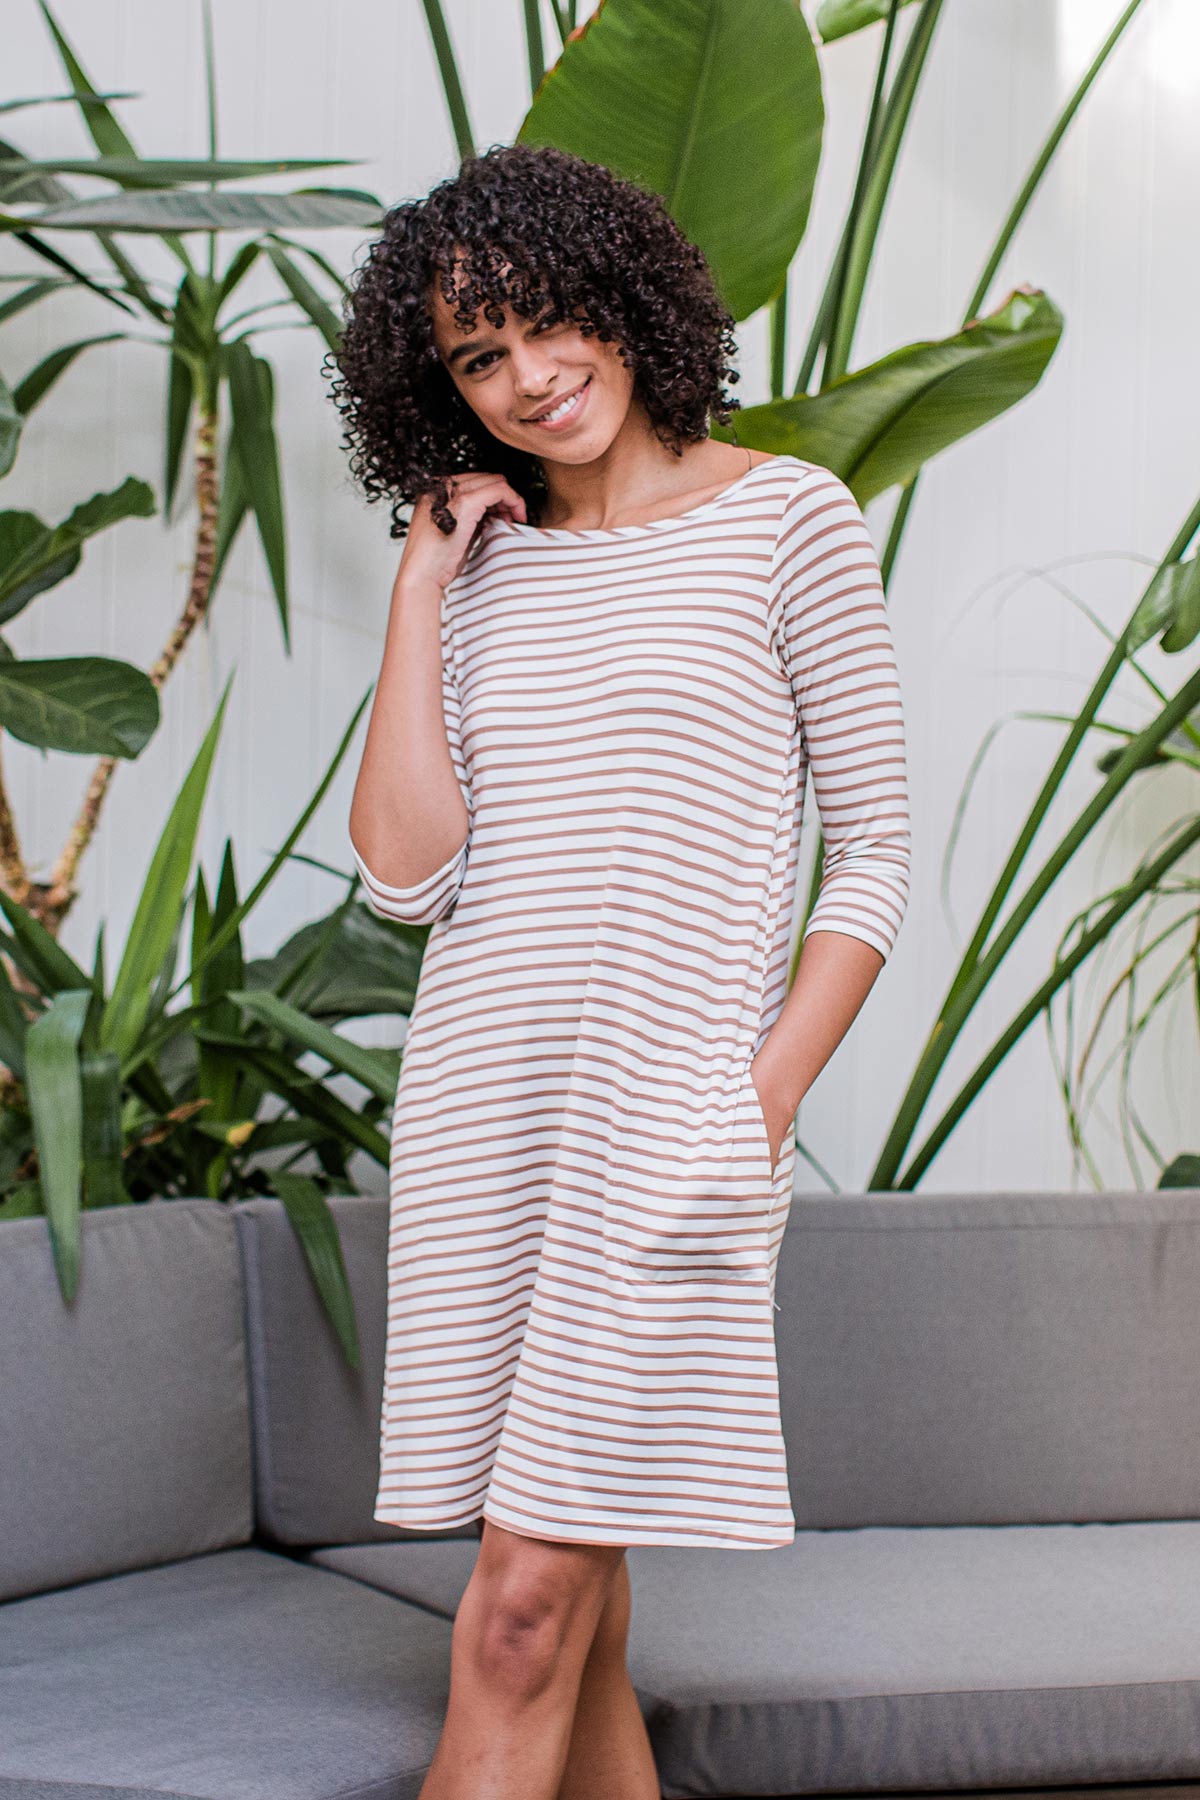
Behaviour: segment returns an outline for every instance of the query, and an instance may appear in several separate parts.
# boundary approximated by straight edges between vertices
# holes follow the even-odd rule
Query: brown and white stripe
[[[873,543],[852,492],[828,469],[785,455],[758,464],[704,507],[648,524],[570,532],[488,519],[442,605],[445,725],[471,820],[463,848],[423,883],[400,889],[382,884],[354,851],[368,902],[380,915],[431,925],[392,1117],[388,1334],[376,1518],[416,1530],[446,1529],[483,1515],[516,1532],[574,1541],[776,1547],[795,1536],[778,1402],[773,1309],[776,1262],[792,1194],[793,1144],[774,1167],[749,1066],[785,1001],[805,779],[810,769],[824,841],[823,883],[806,929],[845,932],[889,956],[907,904],[910,844],[904,725],[894,650]]]

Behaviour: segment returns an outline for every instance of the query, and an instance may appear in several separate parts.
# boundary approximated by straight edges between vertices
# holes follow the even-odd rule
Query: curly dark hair
[[[549,303],[562,317],[577,319],[581,334],[616,344],[656,434],[674,453],[708,435],[711,418],[725,425],[740,403],[724,393],[722,382],[736,383],[734,319],[721,301],[703,253],[681,231],[659,196],[597,164],[552,146],[500,144],[464,160],[458,172],[420,200],[399,203],[384,215],[383,229],[348,285],[338,348],[323,361],[341,415],[352,474],[370,501],[391,501],[393,539],[408,533],[401,509],[429,493],[436,522],[447,534],[454,529],[447,476],[479,468],[499,471],[524,498],[529,522],[538,523],[547,492],[541,459],[497,440],[462,397],[438,354],[428,302],[436,279],[445,298],[462,330],[472,330],[477,307],[499,329],[509,305],[522,318],[538,317]]]

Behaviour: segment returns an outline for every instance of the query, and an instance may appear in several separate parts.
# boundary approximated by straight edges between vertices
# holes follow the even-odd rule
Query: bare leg
[[[621,1546],[563,1543],[514,1534],[489,1522],[484,1527],[478,1559],[457,1611],[452,1635],[450,1695],[442,1733],[418,1800],[555,1800],[564,1773],[582,1674],[613,1577],[625,1553]]]
[[[660,1800],[661,1790],[649,1739],[626,1662],[631,1593],[627,1564],[623,1555],[611,1584],[583,1671],[564,1776],[555,1800]]]

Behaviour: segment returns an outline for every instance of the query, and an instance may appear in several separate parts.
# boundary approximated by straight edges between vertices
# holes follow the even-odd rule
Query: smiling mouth
[[[569,418],[577,408],[592,379],[590,375],[572,394],[556,401],[553,407],[537,415],[528,418],[523,422],[539,424],[556,424]]]

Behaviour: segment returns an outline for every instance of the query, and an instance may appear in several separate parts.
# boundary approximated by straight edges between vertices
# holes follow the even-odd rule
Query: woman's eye
[[[537,323],[536,329],[539,331],[549,326],[560,322],[560,316],[556,311],[551,311],[543,316]]]
[[[468,374],[477,372],[483,364],[485,364],[488,357],[497,354],[494,352],[486,352],[477,357],[470,360],[466,367],[466,371]]]

